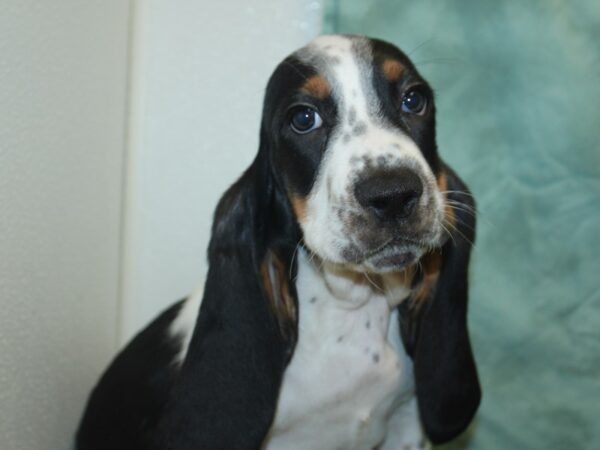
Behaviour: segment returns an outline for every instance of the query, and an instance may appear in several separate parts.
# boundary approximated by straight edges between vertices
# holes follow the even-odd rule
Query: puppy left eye
[[[425,113],[428,103],[426,94],[421,91],[417,89],[411,89],[402,95],[402,111],[413,114],[422,115]]]
[[[317,111],[310,107],[306,106],[301,106],[292,110],[290,125],[294,132],[301,134],[306,134],[322,126],[322,120]]]

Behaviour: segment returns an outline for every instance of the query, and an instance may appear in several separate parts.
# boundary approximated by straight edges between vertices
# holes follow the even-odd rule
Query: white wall
[[[219,195],[240,174],[256,152],[262,97],[267,78],[278,61],[315,35],[320,28],[321,2],[294,0],[223,1],[177,0],[0,0],[0,449],[47,450],[67,448],[91,387],[119,346],[161,309],[202,282],[206,270],[205,255],[213,209]]]
[[[56,1],[2,0],[0,7],[0,449],[5,450],[47,450],[68,448],[84,402],[92,384],[115,350],[118,306],[120,208],[124,146],[129,2],[121,0],[64,0]]]
[[[214,207],[219,196],[241,173],[256,153],[263,91],[270,74],[279,61],[313,37],[320,30],[321,2],[293,0],[217,1],[182,0],[174,1],[150,0],[138,3],[134,28],[132,87],[132,113],[127,205],[123,302],[123,342],[150,320],[161,309],[187,294],[202,283],[206,269],[205,255]]]

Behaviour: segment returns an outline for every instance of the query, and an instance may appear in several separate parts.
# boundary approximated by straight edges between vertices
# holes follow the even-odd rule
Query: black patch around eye
[[[399,78],[394,81],[387,79],[384,75],[383,70],[374,70],[372,83],[380,104],[380,114],[389,125],[402,131],[412,138],[435,173],[439,165],[435,135],[435,105],[433,92],[427,83],[420,75],[411,61],[403,52],[388,43],[376,39],[371,42],[374,67],[381,68],[385,61],[394,60],[399,62],[404,68]],[[424,94],[426,105],[421,114],[411,112],[423,107],[420,94]],[[403,97],[414,89],[418,89],[419,94],[410,94],[403,101]]]
[[[307,133],[321,126],[322,120],[317,111],[308,106],[297,106],[291,112],[290,124],[292,128],[296,133],[303,134]]]
[[[324,98],[316,98],[302,88],[311,77],[320,75],[318,68],[291,56],[278,66],[268,83],[265,98],[263,116],[264,141],[272,157],[274,173],[278,176],[283,187],[288,192],[298,196],[305,197],[309,194],[314,184],[323,155],[326,150],[331,131],[337,124],[337,106],[331,96]],[[310,113],[295,110],[296,107],[310,107],[322,117],[322,126],[305,133],[294,131],[292,124],[292,119],[299,130],[310,129],[312,118]],[[295,113],[299,114],[294,118]]]

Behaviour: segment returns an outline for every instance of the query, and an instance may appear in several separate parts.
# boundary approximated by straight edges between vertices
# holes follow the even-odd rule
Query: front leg
[[[410,398],[399,406],[388,420],[388,433],[385,440],[376,450],[427,450],[431,449],[430,443],[427,441],[420,422],[418,408],[415,395]]]
[[[392,312],[388,334],[388,339],[397,352],[400,365],[404,374],[401,390],[402,394],[396,408],[388,419],[387,426],[388,431],[385,440],[374,450],[429,450],[431,446],[423,430],[421,423],[416,395],[412,360],[407,350],[406,341],[401,338],[401,330],[402,312],[397,309]]]

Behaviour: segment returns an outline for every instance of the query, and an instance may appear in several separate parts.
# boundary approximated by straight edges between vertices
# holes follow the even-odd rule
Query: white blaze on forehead
[[[376,99],[372,92],[365,92],[365,88],[371,84],[371,73],[370,48],[367,41],[362,38],[353,38],[341,36],[322,36],[314,40],[309,46],[309,49],[318,55],[322,55],[326,67],[322,68],[333,86],[333,95],[338,105],[338,112],[340,121],[346,121],[353,118],[348,117],[350,108],[354,108],[356,115],[355,120],[368,120],[368,109],[369,103],[373,103]],[[356,54],[359,48],[362,55]],[[361,62],[361,57],[368,59]]]

